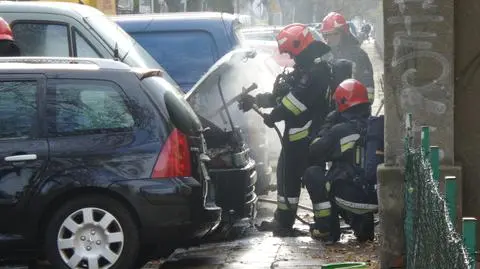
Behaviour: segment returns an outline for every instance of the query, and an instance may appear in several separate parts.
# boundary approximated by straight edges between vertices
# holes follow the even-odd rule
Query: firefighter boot
[[[315,218],[314,216],[315,223],[310,225],[310,229],[311,237],[314,239],[322,241],[326,244],[333,244],[337,242],[340,238],[341,233],[340,228],[340,224],[338,214],[336,210],[333,208],[329,210],[324,210],[315,212]]]
[[[285,218],[285,212],[277,210],[274,215],[274,219],[271,221],[264,221],[256,228],[260,231],[269,231],[273,232],[273,235],[277,237],[292,237],[305,236],[309,234],[300,230],[293,228],[294,221],[295,215],[293,215],[293,221],[287,223],[280,221]],[[295,214],[295,212],[288,212],[291,214]]]
[[[361,243],[367,241],[373,241],[375,236],[374,235],[374,214],[372,213],[368,213],[360,215],[356,214],[352,214],[352,221],[351,226],[357,239],[357,241]]]

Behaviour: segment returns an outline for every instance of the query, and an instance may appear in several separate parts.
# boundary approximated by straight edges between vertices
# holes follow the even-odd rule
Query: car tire
[[[95,195],[90,195],[86,197],[79,197],[67,202],[54,212],[47,226],[45,236],[45,252],[53,267],[58,269],[79,268],[103,268],[116,269],[133,268],[138,254],[139,244],[139,237],[138,228],[130,213],[120,202],[107,196]]]

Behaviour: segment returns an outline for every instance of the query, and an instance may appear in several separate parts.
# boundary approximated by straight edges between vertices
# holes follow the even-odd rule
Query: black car
[[[133,67],[159,69],[163,71],[161,66],[137,43],[116,24],[95,8],[73,3],[27,1],[19,2],[5,1],[0,3],[0,16],[9,22],[17,43],[21,50],[23,56],[78,57],[94,57],[113,59],[117,58],[121,61]],[[257,180],[255,169],[257,165],[250,157],[246,158],[250,150],[241,136],[231,136],[229,138],[237,141],[225,143],[217,149],[224,151],[223,158],[246,160],[234,165],[225,165],[219,170],[213,172],[214,180],[219,179],[221,186],[216,186],[218,203],[222,205],[225,214],[224,223],[229,226],[239,223],[238,220],[250,220],[254,215],[254,209],[256,202],[256,194],[252,193]],[[216,136],[212,136],[210,131],[207,140],[207,147],[217,146]],[[164,70],[163,78],[175,87],[179,87]],[[230,144],[243,145],[232,150]],[[216,167],[212,162],[209,166]],[[227,129],[226,133],[232,133]],[[270,185],[269,181],[265,185]]]
[[[162,78],[159,70],[140,70],[112,60],[92,59],[19,57],[21,58],[0,58],[0,252],[4,259],[13,250],[42,250],[54,268],[134,268],[135,261],[146,259],[146,254],[154,255],[180,246],[195,238],[201,238],[213,231],[220,222],[221,210],[214,202],[213,191],[204,162],[208,161],[202,127],[199,120],[178,91]]]

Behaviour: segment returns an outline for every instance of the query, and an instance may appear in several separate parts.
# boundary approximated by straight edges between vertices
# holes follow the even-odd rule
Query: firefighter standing
[[[306,169],[303,179],[313,204],[315,223],[311,225],[311,234],[313,238],[322,240],[326,242],[333,243],[339,240],[340,234],[339,213],[346,218],[346,222],[351,226],[358,241],[374,240],[374,227],[373,212],[379,207],[374,183],[368,181],[365,176],[364,161],[362,155],[364,151],[368,120],[370,115],[370,104],[366,87],[354,79],[347,79],[338,86],[334,94],[334,98],[337,105],[337,115],[334,119],[335,122],[330,122],[326,128],[321,130],[310,146],[309,153],[312,166]],[[331,168],[325,174],[325,164],[328,160],[332,162]]]
[[[13,34],[11,29],[9,25],[4,19],[0,17],[0,57],[11,57],[20,56],[20,50],[18,46],[17,46],[13,37]]]
[[[353,77],[361,82],[367,87],[369,95],[369,99],[373,104],[374,96],[374,85],[373,70],[371,62],[367,54],[360,46],[360,42],[354,37],[350,31],[346,20],[344,16],[335,12],[331,12],[323,19],[320,31],[328,44],[332,49],[332,54],[335,59],[346,59],[352,61],[354,65]]]
[[[293,236],[298,235],[298,231],[293,229],[301,187],[301,178],[308,164],[308,149],[312,131],[321,126],[327,113],[333,108],[329,91],[332,73],[330,65],[326,62],[321,60],[321,57],[329,52],[330,48],[313,34],[305,24],[291,24],[282,29],[276,37],[280,53],[288,53],[295,61],[294,70],[286,76],[279,76],[272,93],[260,94],[254,97],[250,95],[243,96],[239,103],[239,107],[244,111],[249,111],[255,103],[260,107],[274,107],[271,113],[265,115],[264,121],[267,126],[273,127],[275,122],[284,121],[285,127],[282,144],[282,148],[277,167],[277,208],[272,222],[263,222],[260,229],[273,231],[275,236]]]

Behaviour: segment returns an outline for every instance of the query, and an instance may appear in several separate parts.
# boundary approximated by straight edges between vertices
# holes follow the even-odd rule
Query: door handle
[[[30,161],[35,160],[37,159],[37,155],[35,154],[26,154],[22,155],[18,155],[8,156],[4,158],[5,161],[9,162],[13,162]]]

